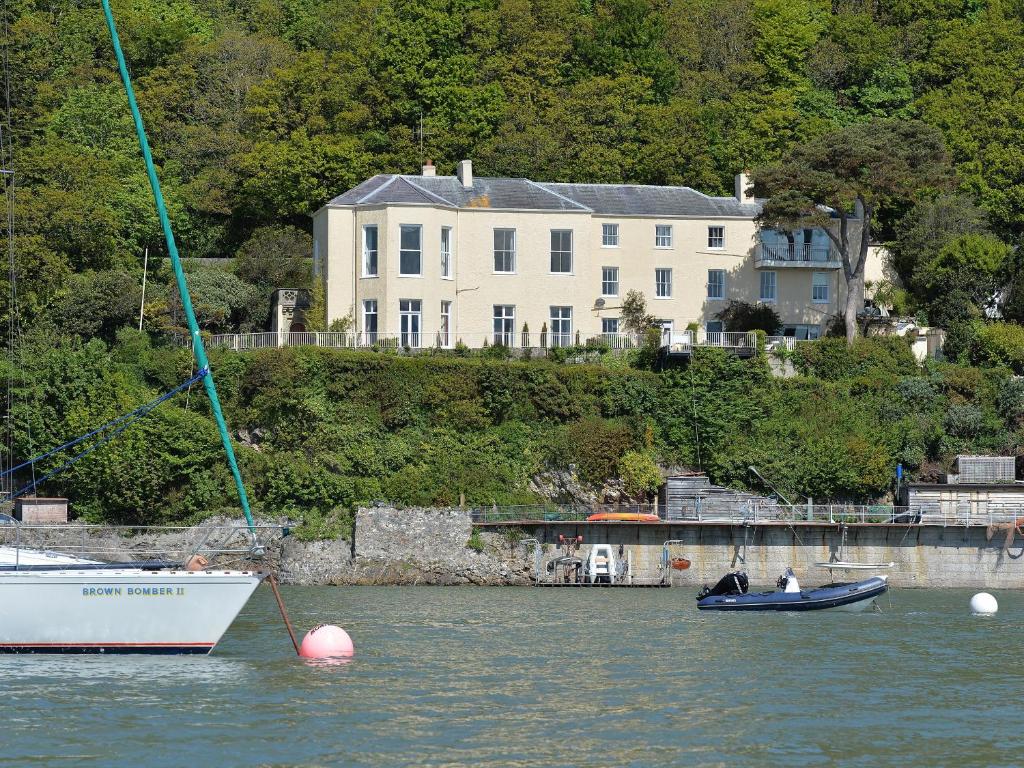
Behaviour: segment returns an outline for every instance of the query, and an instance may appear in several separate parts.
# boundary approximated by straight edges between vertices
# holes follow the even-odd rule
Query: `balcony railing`
[[[410,350],[451,349],[460,343],[471,350],[500,345],[510,349],[549,349],[579,346],[624,351],[641,348],[644,343],[644,336],[627,333],[612,333],[595,335],[538,333],[495,333],[457,334],[440,331],[423,333],[341,332],[270,332],[214,335],[207,340],[207,347],[243,351],[290,346],[312,346],[341,349],[390,350]],[[663,331],[660,344],[675,352],[688,352],[694,347],[716,347],[742,352],[752,352],[757,349],[757,334],[753,332],[699,332],[689,330],[680,332]],[[765,346],[768,351],[780,348],[793,349],[797,341],[791,337],[773,337],[765,338]],[[191,345],[189,337],[176,337],[176,341],[186,347]]]
[[[809,264],[822,267],[839,267],[839,262],[833,255],[829,246],[814,245],[807,243],[795,243],[779,245],[760,244],[755,255],[755,266],[761,266],[768,262],[774,265],[782,265],[793,264],[798,265]]]

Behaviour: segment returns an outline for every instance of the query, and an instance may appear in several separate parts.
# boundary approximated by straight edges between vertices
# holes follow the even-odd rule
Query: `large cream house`
[[[806,230],[792,235],[758,230],[754,220],[760,205],[748,194],[746,177],[737,175],[735,197],[711,197],[686,187],[550,183],[511,178],[474,178],[470,161],[461,161],[456,176],[437,176],[432,165],[424,166],[422,176],[376,175],[327,203],[314,216],[314,269],[325,281],[328,322],[348,316],[367,342],[388,339],[408,347],[468,345],[554,346],[622,332],[620,310],[623,297],[633,288],[646,294],[649,310],[668,329],[679,331],[696,322],[703,333],[726,330],[715,317],[731,299],[772,304],[784,322],[784,335],[815,339],[841,305],[843,285],[839,261],[824,231]]]

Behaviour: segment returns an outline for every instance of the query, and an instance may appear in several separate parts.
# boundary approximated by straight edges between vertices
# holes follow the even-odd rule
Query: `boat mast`
[[[193,351],[199,370],[206,369],[208,373],[203,380],[236,486],[243,511],[251,532],[255,537],[255,525],[250,509],[247,495],[237,463],[211,371],[192,305],[184,273],[153,161],[141,115],[135,97],[130,77],[117,32],[109,0],[102,0],[102,5],[115,54],[131,111],[139,143],[143,156],[159,219],[162,227],[191,337]]]

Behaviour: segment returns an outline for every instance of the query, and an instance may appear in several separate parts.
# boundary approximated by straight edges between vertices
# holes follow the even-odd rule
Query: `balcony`
[[[757,245],[754,256],[754,262],[755,268],[794,268],[837,269],[842,266],[838,256],[833,253],[829,245],[816,245],[809,243],[797,243],[777,245],[762,244]]]

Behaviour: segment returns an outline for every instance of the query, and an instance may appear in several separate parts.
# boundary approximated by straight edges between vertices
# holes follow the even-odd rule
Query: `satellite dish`
[[[597,298],[594,303],[594,308],[598,310],[603,308],[606,302],[604,298]]]

